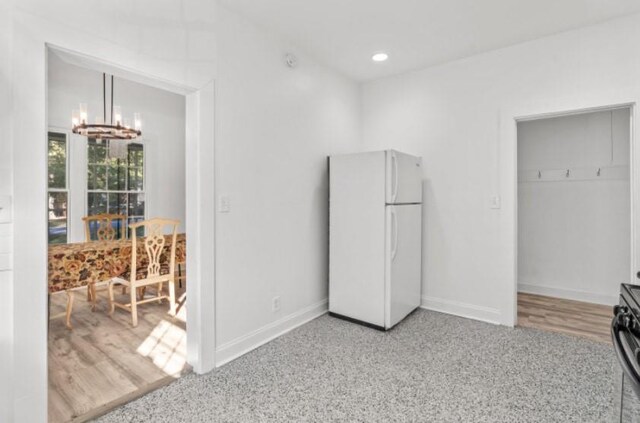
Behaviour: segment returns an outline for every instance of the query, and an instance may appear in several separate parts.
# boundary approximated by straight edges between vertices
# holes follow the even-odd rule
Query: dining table
[[[93,291],[93,307],[95,311],[95,286],[115,278],[122,277],[130,272],[132,251],[132,239],[119,239],[117,240],[95,241],[50,245],[48,251],[48,289],[49,295],[64,291],[68,295],[66,312],[54,317],[67,316],[67,326],[70,327],[70,318],[73,301],[73,291],[86,287]],[[176,265],[183,265],[186,261],[186,235],[182,233],[176,235]],[[147,256],[144,252],[144,242],[138,242],[137,269],[145,269]],[[172,235],[166,235],[164,249],[166,253],[170,251],[172,239]],[[163,254],[161,260],[168,262],[169,254]]]

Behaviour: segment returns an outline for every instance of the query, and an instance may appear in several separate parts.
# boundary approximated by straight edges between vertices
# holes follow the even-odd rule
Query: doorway
[[[78,65],[66,55],[49,50],[47,64],[47,162],[48,316],[48,417],[51,422],[86,421],[174,380],[192,369],[187,361],[186,174],[186,96],[106,73],[97,63],[90,68]],[[142,130],[134,140],[106,139],[94,131],[87,135],[74,133],[71,126],[78,125],[76,111],[79,107],[84,122],[101,124],[121,122],[125,128],[134,127],[127,118],[136,119],[135,130]],[[157,228],[164,246],[158,259],[159,271],[151,270],[152,255],[143,243],[144,237],[152,237],[155,226],[138,226],[155,218],[170,219]],[[133,238],[138,240],[138,281],[153,278],[164,280],[138,289],[125,285],[132,282]],[[174,274],[175,296],[171,299],[169,282],[162,275]],[[139,304],[134,314],[131,308],[133,293]],[[111,308],[113,302],[124,306]]]
[[[104,43],[98,36],[25,15],[13,30],[13,59],[12,126],[13,190],[12,205],[16,213],[12,214],[14,238],[13,261],[13,333],[13,359],[9,361],[17,378],[12,378],[9,402],[13,404],[13,414],[22,421],[46,421],[47,417],[47,257],[47,221],[46,217],[47,181],[46,169],[47,147],[47,56],[49,49],[65,54],[81,63],[106,67],[110,73],[136,80],[186,96],[187,160],[190,165],[186,170],[187,193],[187,249],[192,252],[187,259],[190,281],[187,289],[198,294],[187,297],[188,315],[188,360],[196,373],[205,373],[215,368],[215,270],[214,203],[214,109],[214,68],[206,65],[200,73],[180,72],[188,66],[184,59],[170,61],[141,56],[133,45],[131,49],[112,43]]]
[[[520,120],[517,124],[517,325],[574,335],[602,342],[609,342],[609,327],[612,305],[616,304],[621,282],[628,282],[632,261],[632,232],[631,108],[626,106]]]

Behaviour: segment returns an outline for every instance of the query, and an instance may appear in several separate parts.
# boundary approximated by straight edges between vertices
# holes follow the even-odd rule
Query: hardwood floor
[[[608,306],[523,293],[518,293],[518,326],[527,327],[581,337],[604,343],[611,343],[610,326],[612,316],[612,307]]]
[[[161,386],[166,385],[191,369],[186,363],[186,311],[184,307],[175,319],[167,314],[169,306],[166,301],[160,304],[154,302],[139,306],[139,322],[137,328],[132,328],[130,314],[116,309],[112,319],[107,314],[106,291],[99,291],[99,306],[96,312],[92,312],[84,291],[79,291],[76,296],[72,318],[74,330],[70,331],[65,327],[64,319],[50,320],[48,345],[49,369],[49,421],[55,423],[72,421],[77,422],[89,420]],[[51,315],[64,311],[66,294],[56,294],[51,297]],[[177,296],[183,295],[184,290],[178,290]]]

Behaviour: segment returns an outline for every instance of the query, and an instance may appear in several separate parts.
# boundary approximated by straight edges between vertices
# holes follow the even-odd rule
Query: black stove
[[[618,373],[618,381],[616,389],[619,393],[620,403],[620,422],[629,423],[640,423],[640,285],[621,284],[619,305],[614,307],[614,316],[611,323],[611,330],[612,342],[622,371]]]

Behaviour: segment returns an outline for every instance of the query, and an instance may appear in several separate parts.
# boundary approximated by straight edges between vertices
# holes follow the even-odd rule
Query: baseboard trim
[[[611,295],[601,294],[580,290],[560,288],[524,283],[518,283],[518,292],[540,295],[579,301],[605,305],[616,305],[619,301],[618,295]]]
[[[298,327],[327,313],[328,311],[328,299],[325,299],[262,327],[254,331],[226,343],[216,349],[216,367],[220,367],[265,344]]]
[[[502,316],[500,310],[492,308],[443,299],[427,296],[423,296],[422,301],[421,308],[434,311],[471,319],[477,320],[493,324],[501,324]]]

